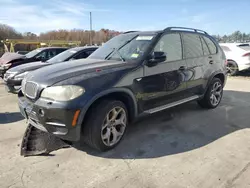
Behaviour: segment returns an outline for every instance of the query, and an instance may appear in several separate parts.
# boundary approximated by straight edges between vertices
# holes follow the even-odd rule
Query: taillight
[[[250,52],[245,54],[244,53],[243,57],[250,56]]]

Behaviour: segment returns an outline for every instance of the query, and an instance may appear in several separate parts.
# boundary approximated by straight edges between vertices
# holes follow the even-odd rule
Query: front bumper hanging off
[[[28,124],[27,128],[24,134],[21,146],[21,156],[25,156],[42,155],[47,155],[51,152],[59,149],[69,147],[70,145],[64,142],[64,141],[57,137],[47,132],[42,131],[38,129],[30,124]]]

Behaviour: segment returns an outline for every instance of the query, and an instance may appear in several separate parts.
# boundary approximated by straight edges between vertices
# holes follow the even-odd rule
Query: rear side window
[[[201,41],[204,54],[205,55],[209,55],[210,53],[207,45],[202,37],[201,36]]]
[[[231,51],[229,47],[225,46],[221,46],[222,50],[226,52],[227,52]]]
[[[211,54],[216,54],[217,52],[217,48],[213,41],[207,37],[203,36],[203,37],[205,40],[205,41],[207,44]]]
[[[166,62],[180,60],[182,59],[182,48],[180,34],[176,33],[171,33],[173,34],[167,34],[165,35],[159,40],[154,49],[154,51],[161,51],[166,53],[167,57],[167,58]]]
[[[60,54],[62,52],[66,50],[67,49],[62,49],[64,48],[60,49],[56,49],[56,54]]]
[[[52,50],[48,50],[47,53],[47,58],[49,59],[57,55],[57,50],[55,49],[50,49]]]
[[[184,33],[183,36],[184,50],[185,58],[194,58],[203,56],[203,53],[201,41],[199,36],[194,34],[188,34]]]

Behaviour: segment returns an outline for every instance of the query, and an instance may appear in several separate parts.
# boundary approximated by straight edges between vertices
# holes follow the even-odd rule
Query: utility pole
[[[92,14],[90,11],[90,28],[89,41],[90,45],[92,45]]]

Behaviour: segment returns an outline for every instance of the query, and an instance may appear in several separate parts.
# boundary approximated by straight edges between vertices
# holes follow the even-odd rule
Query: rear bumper
[[[25,117],[30,124],[39,129],[50,133],[64,140],[73,141],[77,141],[80,139],[81,131],[81,126],[82,125],[78,124],[73,127],[72,124],[75,112],[79,109],[69,109],[66,104],[60,103],[52,103],[44,100],[38,99],[35,103],[30,102],[26,97],[24,97],[20,92],[18,98],[18,103],[21,114]]]

